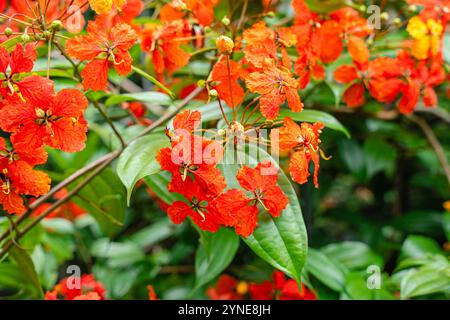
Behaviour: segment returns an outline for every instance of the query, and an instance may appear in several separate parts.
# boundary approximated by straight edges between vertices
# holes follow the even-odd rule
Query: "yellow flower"
[[[450,212],[450,200],[449,200],[447,202],[446,200],[443,204],[443,208],[447,211]]]
[[[427,25],[425,24],[419,16],[413,16],[408,23],[407,30],[410,35],[415,39],[419,39],[424,37],[427,35],[428,31]]]
[[[440,40],[443,30],[442,24],[438,21],[431,19],[427,19],[426,23],[418,16],[414,16],[416,17],[411,18],[408,24],[407,29],[408,32],[414,40],[412,47],[412,55],[419,60],[427,58],[430,52],[432,56],[436,55],[439,50]]]
[[[112,8],[113,4],[115,5],[118,10],[122,10],[121,9],[126,2],[126,0],[89,0],[90,5],[93,10],[98,14],[105,14],[110,12]]]
[[[411,51],[412,49],[412,54],[415,58],[420,60],[425,59],[429,56],[428,55],[430,47],[430,39],[426,36],[427,37],[420,38],[415,40],[412,46]]]
[[[434,19],[428,19],[427,22],[427,27],[431,35],[438,37],[440,37],[443,31],[443,27],[441,23],[441,22],[433,20]]]

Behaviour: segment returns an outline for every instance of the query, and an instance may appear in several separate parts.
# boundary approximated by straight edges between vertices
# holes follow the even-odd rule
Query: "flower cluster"
[[[157,155],[157,159],[162,169],[171,172],[172,178],[168,186],[169,191],[183,195],[186,201],[176,201],[166,210],[173,223],[179,224],[189,216],[201,229],[213,232],[217,231],[221,225],[234,227],[239,235],[246,237],[252,234],[257,225],[258,217],[258,203],[275,218],[279,216],[288,203],[288,199],[277,184],[278,171],[270,161],[262,161],[254,168],[243,165],[237,173],[236,177],[243,190],[233,188],[225,191],[227,184],[222,173],[217,167],[223,156],[223,146],[217,142],[206,138],[196,133],[201,123],[201,114],[197,111],[186,110],[175,117],[173,123],[173,131],[167,130],[167,134],[171,140],[172,148],[162,148]]]
[[[102,283],[96,281],[93,275],[89,274],[81,275],[81,278],[65,278],[60,281],[51,291],[46,292],[45,297],[46,300],[105,300],[105,289]]]
[[[252,300],[317,300],[317,295],[303,284],[301,286],[301,291],[295,280],[291,279],[287,279],[285,275],[280,271],[274,270],[272,277],[272,281],[267,280],[259,284],[237,280],[233,277],[225,274],[220,276],[215,286],[207,289],[207,295],[213,300],[241,300],[250,298]]]
[[[8,134],[8,139],[0,139],[0,165],[2,189],[0,193],[0,202],[8,213],[22,213],[25,209],[23,195],[36,197],[45,194],[50,188],[50,179],[44,172],[33,169],[35,166],[45,163],[47,158],[46,146],[69,152],[75,152],[83,149],[86,138],[87,124],[83,117],[84,112],[88,104],[87,100],[80,91],[72,89],[64,89],[55,94],[52,81],[45,78],[31,74],[37,55],[35,45],[29,44],[23,46],[18,43],[10,55],[5,48],[0,47],[0,61],[1,87],[0,92],[2,99],[0,107],[0,128]]]

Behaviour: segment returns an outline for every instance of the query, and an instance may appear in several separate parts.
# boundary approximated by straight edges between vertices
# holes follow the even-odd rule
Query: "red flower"
[[[316,300],[316,295],[302,284],[301,285],[301,292],[299,289],[298,285],[295,280],[291,279],[287,279],[283,272],[278,271],[274,271],[273,276],[273,282],[265,281],[260,284],[250,284],[249,289],[250,295],[253,300]]]
[[[263,71],[250,73],[246,78],[246,85],[250,91],[261,94],[260,105],[261,112],[268,120],[274,120],[278,115],[280,106],[286,99],[292,111],[299,112],[303,109],[303,105],[300,99],[298,92],[299,84],[297,80],[293,78],[290,72],[283,67],[277,67],[272,59],[266,59],[264,63]]]
[[[226,57],[222,57],[214,66],[212,70],[211,75],[210,81],[212,82],[212,86],[218,93],[218,97],[226,102],[228,106],[232,108],[241,103],[244,96],[244,92],[238,81],[241,77],[243,73],[241,66],[235,61],[229,60],[229,73],[228,70],[228,66]]]
[[[287,117],[284,120],[284,126],[279,129],[279,148],[282,150],[288,150],[292,151],[289,169],[293,180],[300,184],[306,183],[310,174],[309,173],[309,164],[311,160],[313,161],[315,166],[314,179],[314,183],[317,189],[318,187],[319,153],[319,144],[321,143],[319,136],[324,126],[320,123],[308,124],[310,123],[302,123],[300,126],[294,122],[291,118]],[[273,137],[272,144],[276,141],[275,134],[274,132],[272,136]]]
[[[175,21],[162,26],[152,25],[143,31],[141,45],[143,50],[151,53],[152,57],[152,61],[156,74],[162,74],[166,70],[172,72],[188,64],[191,55],[180,47],[188,41],[185,40],[178,40],[177,38],[191,37],[190,31],[185,27],[189,27],[182,21]]]
[[[33,170],[33,165],[45,163],[47,157],[47,153],[43,147],[35,149],[33,155],[26,145],[15,143],[16,139],[12,139],[13,148],[7,148],[4,138],[0,138],[0,168],[3,173],[9,177],[10,181],[14,188],[22,194],[37,196],[42,195],[49,191],[50,178],[43,172]],[[7,190],[3,190],[3,192],[10,192]]]
[[[129,50],[137,40],[137,33],[127,24],[123,23],[119,23],[114,26],[109,33],[105,32],[100,24],[91,20],[87,26],[88,35],[77,36],[66,42],[67,52],[70,56],[83,61],[91,60],[82,71],[83,83],[85,90],[90,89],[97,91],[106,89],[109,65],[112,62],[118,74],[124,76],[131,72],[132,59],[129,53]]]
[[[214,20],[214,7],[220,0],[211,0],[207,1],[199,0],[173,0],[161,8],[160,17],[162,21],[170,21],[179,20],[184,18],[186,12],[192,13],[201,25],[207,26],[212,24]]]
[[[223,149],[221,145],[216,142],[203,138],[199,135],[192,134],[195,129],[199,126],[201,122],[200,113],[196,111],[192,112],[186,111],[174,118],[174,133],[167,131],[172,141],[172,148],[164,148],[160,150],[157,156],[157,160],[160,164],[162,169],[171,172],[172,176],[172,180],[168,186],[169,191],[173,192],[179,189],[184,189],[183,185],[188,177],[192,177],[196,183],[202,187],[207,197],[214,197],[221,193],[226,187],[226,183],[224,178],[220,171],[216,166],[222,158],[223,154]]]
[[[93,275],[88,274],[82,276],[80,280],[73,278],[64,278],[54,287],[52,291],[46,293],[45,300],[56,300],[60,299],[65,300],[105,300],[105,288],[100,282],[96,281]]]
[[[53,86],[52,81],[42,77],[36,76],[28,76],[24,78],[20,77],[22,73],[28,73],[32,71],[37,55],[37,53],[34,45],[28,43],[24,48],[21,44],[17,44],[10,56],[5,47],[0,47],[0,72],[2,76],[0,79],[0,93],[7,101],[14,102],[26,100],[26,101],[33,102],[41,96],[45,96],[51,94],[53,91]]]
[[[27,146],[29,150],[40,148],[44,143],[54,148],[69,152],[74,152],[79,151],[84,148],[86,138],[87,124],[82,115],[88,104],[87,100],[80,91],[72,89],[63,89],[57,95],[47,96],[42,96],[34,103],[13,103],[7,104],[0,111],[0,126],[4,131],[13,132],[13,136],[16,141]]]
[[[335,80],[339,83],[350,84],[350,86],[344,93],[343,101],[350,107],[359,107],[365,103],[364,88],[367,87],[371,95],[377,100],[384,103],[390,103],[394,101],[403,86],[403,81],[400,79],[402,72],[398,63],[395,59],[389,58],[379,58],[362,64],[357,62],[353,65],[343,65],[337,68],[334,73]]]
[[[183,183],[183,188],[175,188],[174,192],[180,193],[186,198],[187,202],[181,201],[176,201],[168,208],[167,213],[172,222],[176,224],[181,224],[189,215],[195,224],[196,224],[203,230],[213,232],[218,230],[222,222],[220,215],[212,204],[212,201],[210,197],[206,195],[205,191],[189,177]]]
[[[281,188],[277,185],[278,171],[270,161],[263,161],[257,165],[255,169],[245,166],[240,169],[236,176],[242,188],[251,193],[250,197],[243,190],[232,189],[219,196],[214,204],[219,213],[222,215],[223,224],[229,226],[234,226],[237,234],[246,237],[252,234],[257,225],[258,203],[262,205],[273,217],[278,217],[288,204],[288,200]]]
[[[17,143],[12,137],[12,147],[8,148],[4,139],[0,137],[0,182],[2,186],[2,190],[0,190],[0,202],[3,206],[3,209],[10,213],[14,213],[18,214],[22,213],[25,209],[21,195],[39,196],[47,193],[50,188],[50,178],[43,172],[34,170],[33,165],[44,163],[48,157],[43,147],[30,151],[27,146]]]
[[[159,300],[152,285],[148,285],[147,288],[149,296],[149,300]]]
[[[247,288],[246,282],[239,282],[231,276],[225,274],[220,276],[215,286],[207,289],[207,295],[213,300],[242,300]]]

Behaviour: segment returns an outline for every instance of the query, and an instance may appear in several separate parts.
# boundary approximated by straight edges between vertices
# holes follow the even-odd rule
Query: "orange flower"
[[[12,132],[15,141],[22,144],[31,151],[41,147],[44,143],[54,148],[69,152],[74,152],[79,151],[84,148],[86,138],[87,124],[83,117],[83,114],[89,102],[80,91],[73,89],[63,89],[57,95],[47,96],[43,96],[33,104],[29,103],[7,103],[0,111],[0,127],[5,131]]]
[[[131,72],[132,59],[128,51],[137,40],[137,34],[128,24],[122,23],[116,24],[109,33],[105,32],[99,23],[92,21],[87,26],[88,35],[77,36],[67,42],[67,53],[72,57],[84,61],[91,60],[82,71],[83,83],[85,90],[90,89],[97,91],[106,89],[109,65],[111,62],[119,74],[123,76]]]
[[[105,300],[105,289],[102,283],[96,281],[93,275],[89,274],[86,274],[81,276],[80,283],[80,287],[75,287],[69,286],[69,281],[72,281],[68,278],[64,278],[54,287],[52,291],[46,292],[45,299],[48,300],[59,300],[57,299],[66,300]]]
[[[157,74],[162,74],[167,69],[170,73],[186,65],[189,61],[191,55],[180,47],[187,42],[184,40],[177,40],[177,38],[183,38],[191,35],[186,28],[186,24],[182,21],[173,21],[162,26],[152,25],[143,31],[142,40],[142,48],[143,50],[151,53],[153,66]]]
[[[261,94],[260,105],[261,112],[268,120],[274,120],[278,115],[280,106],[286,99],[292,111],[299,112],[303,110],[303,104],[300,99],[298,92],[299,83],[286,68],[276,66],[273,60],[266,59],[263,67],[263,71],[250,73],[245,80],[247,86],[250,91]]]
[[[191,13],[198,21],[201,25],[206,26],[211,25],[214,20],[214,6],[221,0],[210,0],[206,1],[202,0],[173,0],[162,7],[160,13],[160,17],[162,21],[172,21],[179,20],[184,18],[186,13]]]
[[[292,153],[289,168],[290,174],[293,180],[299,184],[303,184],[307,182],[309,175],[309,164],[311,160],[313,161],[315,166],[314,177],[314,183],[316,188],[318,188],[319,153],[319,145],[321,141],[319,138],[321,132],[324,127],[322,123],[316,123],[312,124],[306,123],[302,123],[300,126],[294,122],[291,118],[287,117],[284,120],[284,126],[279,129],[279,148],[282,150],[291,150]]]
[[[273,30],[267,27],[264,21],[260,21],[244,31],[243,36],[244,41],[246,42],[246,46],[244,50],[245,58],[254,68],[261,69],[264,67],[264,62],[266,58],[276,59],[277,53],[277,49],[275,41],[276,34]]]
[[[239,300],[243,299],[243,295],[238,292],[239,285],[245,282],[239,282],[231,276],[224,274],[219,277],[215,286],[216,287],[211,287],[207,289],[207,295],[213,300]]]
[[[218,97],[226,102],[228,106],[232,108],[241,103],[244,96],[244,92],[238,81],[241,76],[243,72],[241,66],[236,62],[231,60],[230,59],[228,65],[226,57],[222,57],[214,66],[212,70],[211,75],[210,81],[212,86],[218,93]]]

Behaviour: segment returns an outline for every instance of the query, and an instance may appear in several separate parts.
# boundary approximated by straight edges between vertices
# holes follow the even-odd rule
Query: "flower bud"
[[[206,84],[205,80],[202,79],[197,81],[197,86],[201,88],[203,88],[207,85]]]
[[[64,25],[63,25],[62,21],[58,20],[54,20],[51,24],[51,29],[58,31],[63,29]]]
[[[225,16],[221,21],[223,25],[228,26],[230,24],[230,20],[229,18]]]
[[[415,5],[409,5],[407,10],[411,13],[415,13],[417,10],[417,6]]]
[[[212,89],[208,92],[209,96],[213,97],[217,97],[218,95],[218,94],[217,90],[213,89]]]
[[[228,54],[232,53],[234,47],[234,43],[232,39],[226,36],[222,36],[224,35],[220,36],[216,39],[216,46],[219,52],[223,54]]]
[[[389,13],[385,12],[383,12],[382,14],[381,12],[380,18],[382,21],[386,21],[389,20]]]
[[[21,37],[22,42],[26,43],[30,41],[31,39],[29,35],[25,33],[26,34],[22,34]]]
[[[266,16],[271,18],[275,17],[275,13],[272,11],[270,11],[266,13]]]
[[[204,32],[206,33],[210,33],[212,31],[211,27],[207,26],[204,27]]]
[[[7,27],[8,28],[5,28],[4,32],[5,36],[9,37],[10,36],[13,34],[13,30],[11,28]]]
[[[51,32],[47,30],[44,30],[42,34],[44,38],[49,39],[51,36]]]
[[[395,26],[400,27],[402,24],[402,20],[400,18],[396,17],[397,18],[394,18],[392,22]]]

